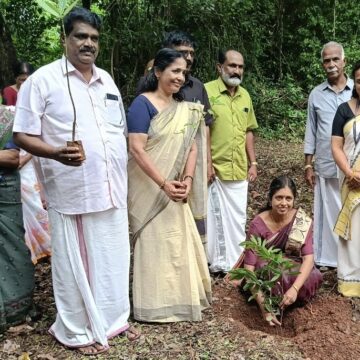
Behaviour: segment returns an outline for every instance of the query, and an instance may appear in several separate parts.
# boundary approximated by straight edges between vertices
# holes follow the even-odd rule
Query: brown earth
[[[342,298],[336,291],[336,272],[332,270],[324,273],[324,282],[316,298],[304,307],[290,309],[284,314],[282,327],[270,328],[261,318],[255,304],[247,302],[245,295],[224,282],[221,278],[213,278],[214,305],[205,311],[203,321],[195,323],[155,324],[134,324],[141,329],[143,335],[137,343],[129,343],[123,336],[112,339],[110,351],[95,358],[99,359],[188,359],[271,360],[321,360],[360,359],[360,300]],[[37,265],[35,301],[42,313],[41,319],[10,329],[7,333],[0,337],[0,359],[12,360],[45,359],[77,359],[86,358],[73,351],[65,349],[48,334],[47,330],[53,321],[56,313],[51,285],[51,269],[49,260]],[[266,190],[272,178],[280,174],[288,174],[294,178],[298,186],[299,197],[298,201],[310,214],[312,206],[312,193],[305,185],[303,179],[303,164],[302,145],[283,141],[272,142],[259,139],[257,143],[257,150],[259,166],[259,178],[256,184],[250,186],[248,213],[250,220],[265,203]]]

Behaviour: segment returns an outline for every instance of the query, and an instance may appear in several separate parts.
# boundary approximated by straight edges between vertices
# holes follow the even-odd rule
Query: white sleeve
[[[30,77],[23,83],[18,94],[15,117],[14,123],[13,132],[20,132],[29,134],[34,135],[41,135],[41,119],[43,115],[45,108],[45,102],[41,94],[38,86],[32,77]]]

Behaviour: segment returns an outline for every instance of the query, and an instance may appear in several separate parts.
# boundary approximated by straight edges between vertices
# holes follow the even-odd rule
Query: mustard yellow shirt
[[[257,128],[258,127],[251,99],[248,92],[241,86],[238,87],[234,96],[230,95],[220,76],[218,79],[204,84],[209,98],[214,120],[210,127],[211,137],[211,146],[212,160],[217,176],[222,180],[244,180],[247,178],[248,164],[246,150],[246,132]]]

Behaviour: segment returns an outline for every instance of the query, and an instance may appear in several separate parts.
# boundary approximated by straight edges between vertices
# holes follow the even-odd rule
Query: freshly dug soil
[[[213,306],[213,310],[217,317],[230,318],[234,327],[234,331],[242,334],[254,331],[272,335],[276,338],[285,338],[298,347],[300,351],[304,353],[304,358],[315,360],[326,359],[336,360],[345,359],[360,359],[360,304],[354,300],[345,298],[336,293],[336,276],[335,269],[324,273],[324,284],[318,295],[309,303],[302,307],[293,307],[284,313],[281,327],[271,327],[263,320],[255,302],[248,303],[246,294],[242,293],[229,284],[225,284],[222,279],[217,279],[214,288],[215,300]]]
[[[134,322],[135,326],[142,331],[142,336],[138,342],[130,343],[123,336],[112,339],[110,352],[96,356],[97,360],[109,359],[124,360],[281,360],[360,360],[360,299],[345,299],[337,293],[336,270],[324,272],[324,280],[318,295],[304,307],[291,309],[284,313],[282,327],[271,328],[261,317],[256,304],[247,302],[246,296],[219,278],[214,278],[213,285],[214,302],[212,306],[205,311],[202,322],[165,324],[142,324]],[[58,344],[48,333],[48,329],[54,321],[56,312],[52,291],[50,261],[45,260],[36,266],[36,287],[34,301],[43,313],[39,320],[15,327],[0,337],[0,359],[12,360],[27,359],[36,360],[87,359],[75,351],[69,350]],[[297,205],[301,205],[310,215],[312,210],[313,192],[304,184],[303,169],[303,144],[284,141],[268,141],[257,138],[256,147],[259,180],[249,186],[248,220],[252,219],[261,207],[265,205],[267,189],[272,178],[281,174],[289,174],[295,181],[298,188]]]

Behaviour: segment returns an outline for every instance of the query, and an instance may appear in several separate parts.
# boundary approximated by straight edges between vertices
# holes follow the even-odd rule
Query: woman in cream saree
[[[135,319],[150,322],[201,321],[201,310],[209,306],[211,295],[210,279],[204,249],[194,221],[194,215],[189,205],[201,214],[201,203],[205,204],[204,196],[197,196],[197,189],[203,194],[206,187],[206,147],[197,149],[195,141],[200,144],[205,140],[205,125],[203,119],[202,105],[175,101],[172,95],[178,92],[183,81],[186,64],[180,53],[169,49],[163,49],[155,56],[154,70],[149,75],[157,88],[145,89],[144,94],[136,98],[130,108],[128,117],[130,156],[128,169],[129,183],[129,195],[128,199],[131,230],[135,244],[134,252],[133,299]],[[147,129],[141,130],[135,124],[137,118],[145,116],[146,111],[150,113]],[[160,92],[167,95],[168,102],[163,106],[158,96]],[[195,169],[196,160],[200,166]]]
[[[332,149],[334,158],[340,170],[340,179],[342,206],[334,230],[340,237],[338,252],[338,291],[345,296],[352,297],[360,297],[360,189],[360,61],[354,65],[352,74],[354,79],[354,84],[353,97],[350,101],[339,106],[333,122],[332,137]]]

